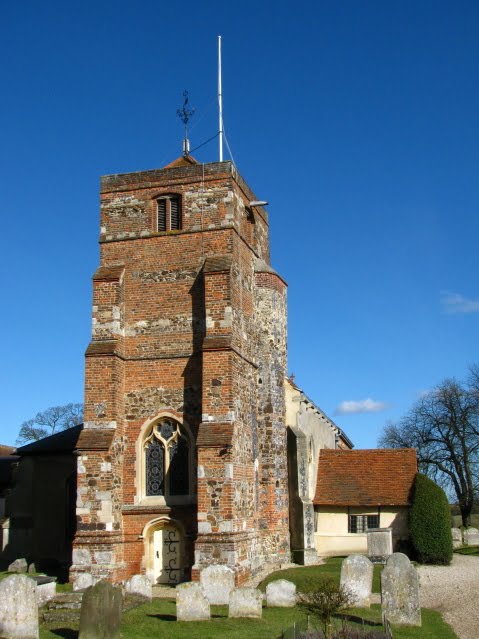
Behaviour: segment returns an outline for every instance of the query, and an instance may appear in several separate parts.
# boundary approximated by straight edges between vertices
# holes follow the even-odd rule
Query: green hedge
[[[419,472],[416,476],[413,491],[412,504],[409,515],[409,528],[415,557],[420,563],[441,564],[450,564],[452,557],[452,540],[449,505],[444,491],[430,479]]]

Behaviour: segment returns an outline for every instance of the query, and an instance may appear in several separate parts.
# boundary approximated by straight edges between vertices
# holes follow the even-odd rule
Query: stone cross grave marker
[[[294,607],[296,604],[296,584],[284,579],[279,579],[268,584],[266,588],[266,603],[267,607]]]
[[[262,608],[263,594],[259,589],[244,587],[246,588],[236,588],[231,591],[229,603],[229,612],[228,616],[231,618],[262,618]]]
[[[393,553],[388,559],[381,576],[381,599],[383,612],[385,616],[391,623],[401,625],[421,626],[421,611],[419,599],[419,586],[417,570],[410,562],[408,557],[402,553]]]
[[[33,580],[24,575],[12,575],[0,581],[0,637],[7,639],[38,639],[39,634],[38,611],[36,593],[36,585]]]
[[[176,587],[176,609],[177,621],[194,621],[209,620],[211,616],[210,611],[210,604],[201,585],[197,582],[189,582],[181,584]]]
[[[122,595],[121,588],[103,580],[86,589],[83,595],[80,614],[79,635],[79,639],[119,639],[122,608]]]
[[[234,587],[234,572],[228,567],[224,565],[211,565],[204,569],[200,573],[200,583],[210,604],[219,605],[227,605],[229,602],[230,594]]]
[[[362,555],[351,555],[342,561],[341,572],[340,585],[351,594],[353,598],[353,606],[364,607],[370,607],[371,601],[372,584],[374,567],[371,561],[366,557]]]

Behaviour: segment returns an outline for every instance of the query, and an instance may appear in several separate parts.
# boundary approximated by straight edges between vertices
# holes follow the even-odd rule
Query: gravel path
[[[451,566],[423,566],[419,567],[421,606],[438,610],[443,616],[444,620],[452,626],[459,639],[478,639],[479,635],[479,557],[473,557],[454,554]]]

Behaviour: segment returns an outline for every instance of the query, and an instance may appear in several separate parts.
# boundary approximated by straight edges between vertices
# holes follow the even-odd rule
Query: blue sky
[[[83,400],[83,355],[90,338],[91,276],[98,264],[98,195],[100,175],[162,167],[181,153],[182,126],[176,116],[184,88],[190,91],[190,104],[196,107],[190,137],[193,148],[216,133],[216,36],[223,35],[224,111],[227,136],[238,168],[259,198],[269,200],[273,265],[289,283],[289,367],[301,389],[341,426],[358,447],[374,447],[383,424],[402,415],[419,395],[446,376],[465,377],[468,365],[479,360],[479,215],[479,83],[479,6],[476,2],[402,1],[179,3],[105,1],[61,2],[3,3],[0,18],[1,84],[2,88],[0,157],[3,231],[1,238],[1,398],[0,443],[14,443],[20,424],[48,406]],[[217,160],[215,141],[193,153],[202,162]]]

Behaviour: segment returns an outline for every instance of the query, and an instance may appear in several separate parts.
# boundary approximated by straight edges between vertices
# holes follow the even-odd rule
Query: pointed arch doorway
[[[184,568],[183,555],[183,533],[179,526],[171,520],[165,518],[151,522],[148,524],[145,536],[146,548],[145,547],[146,572],[152,582],[159,584],[177,584],[183,581]]]

